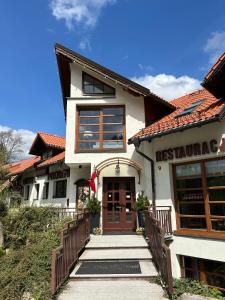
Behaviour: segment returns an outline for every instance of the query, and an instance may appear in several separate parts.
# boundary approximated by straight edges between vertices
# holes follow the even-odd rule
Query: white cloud
[[[50,7],[52,11],[53,16],[55,16],[57,20],[65,20],[66,25],[69,29],[73,29],[74,25],[84,24],[86,27],[93,28],[96,24],[103,8],[109,4],[114,4],[117,0],[50,0]]]
[[[141,70],[146,72],[153,71],[153,67],[152,67],[149,65],[144,65],[140,63],[139,62],[138,66],[140,69]]]
[[[91,50],[91,46],[90,42],[88,38],[84,38],[80,41],[79,45],[79,48],[82,50],[89,50],[90,51]]]
[[[156,94],[166,100],[170,100],[181,96],[185,94],[190,93],[200,88],[201,88],[200,81],[197,79],[187,76],[176,77],[172,75],[163,74],[159,74],[155,76],[150,75],[146,74],[146,75],[138,77],[134,77],[130,79],[150,89],[150,91]]]
[[[25,129],[18,129],[16,130],[9,127],[0,125],[0,132],[5,131],[12,130],[14,134],[20,134],[22,138],[22,145],[21,149],[23,150],[23,153],[21,153],[21,158],[25,158],[28,157],[28,153],[32,143],[36,135],[37,134],[29,130]]]
[[[203,49],[205,52],[209,54],[209,62],[212,64],[214,64],[222,53],[225,52],[225,31],[221,31],[223,32],[213,32],[210,37],[207,41],[206,44]]]

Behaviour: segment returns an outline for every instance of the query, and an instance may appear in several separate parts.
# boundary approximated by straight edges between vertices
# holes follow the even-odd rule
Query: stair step
[[[91,235],[91,238],[89,242],[86,246],[86,249],[105,249],[124,248],[122,249],[129,248],[148,248],[148,245],[143,236],[133,235]]]
[[[130,249],[100,249],[102,250],[96,249],[86,249],[81,256],[80,255],[79,261],[98,260],[146,260],[151,260],[152,256],[148,249],[138,248],[132,249],[134,248]]]
[[[71,280],[72,279],[117,279],[121,278],[144,279],[149,279],[157,276],[158,275],[154,265],[153,265],[152,261],[148,260],[149,261],[127,261],[131,267],[127,269],[124,268],[125,272],[127,270],[131,271],[132,274],[128,273],[129,272],[122,274],[121,271],[121,267],[120,269],[118,274],[118,269],[116,274],[109,274],[110,272],[108,268],[106,274],[102,274],[107,266],[110,262],[114,264],[116,262],[121,265],[121,263],[126,263],[126,261],[117,260],[117,261],[113,260],[115,261],[94,261],[96,262],[94,264],[90,262],[89,261],[82,270],[82,262],[79,262],[74,269],[70,275]],[[86,274],[77,274],[78,270],[85,273],[86,271]],[[104,264],[104,263],[108,264],[105,267]],[[89,262],[90,267],[87,266]],[[116,270],[115,268],[112,270]],[[99,269],[98,267],[99,264]]]

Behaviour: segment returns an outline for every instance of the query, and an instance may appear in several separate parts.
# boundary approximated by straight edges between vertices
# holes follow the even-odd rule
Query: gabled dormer
[[[65,139],[63,138],[58,136],[40,132],[38,132],[34,140],[30,149],[29,154],[39,156],[44,160],[52,157],[64,151],[65,149]]]

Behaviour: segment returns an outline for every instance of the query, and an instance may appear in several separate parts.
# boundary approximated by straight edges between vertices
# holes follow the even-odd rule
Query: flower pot
[[[138,211],[138,219],[139,227],[140,227],[144,228],[145,226],[145,220],[144,211]]]
[[[100,213],[95,213],[97,214],[91,214],[90,217],[90,227],[92,233],[93,231],[93,229],[99,227],[100,225]]]

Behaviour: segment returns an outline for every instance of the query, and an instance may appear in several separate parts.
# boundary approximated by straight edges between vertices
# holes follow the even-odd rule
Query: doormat
[[[81,275],[88,275],[109,274],[141,274],[141,271],[139,261],[109,261],[89,262],[83,262],[77,271],[76,274]]]

